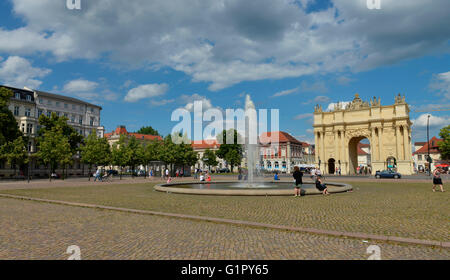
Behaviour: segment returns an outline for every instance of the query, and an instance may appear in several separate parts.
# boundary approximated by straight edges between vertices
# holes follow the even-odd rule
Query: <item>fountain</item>
[[[249,95],[246,95],[245,108],[245,122],[246,128],[245,143],[246,156],[248,175],[248,183],[250,186],[254,186],[254,178],[256,165],[259,161],[258,156],[258,134],[257,130],[258,124],[257,116],[255,106]]]
[[[265,180],[255,181],[255,171],[259,165],[258,122],[255,106],[249,95],[246,95],[245,106],[245,125],[246,129],[245,134],[245,153],[247,164],[247,182],[243,183],[234,181],[224,182],[226,181],[210,182],[174,183],[158,185],[154,187],[156,191],[171,193],[210,195],[226,195],[259,196],[273,196],[288,195],[290,196],[294,194],[294,188],[293,183],[285,182],[276,182]],[[344,192],[352,190],[352,186],[347,184],[335,183],[328,183],[330,193]],[[322,194],[315,187],[313,182],[305,182],[302,187],[302,195],[313,194]]]

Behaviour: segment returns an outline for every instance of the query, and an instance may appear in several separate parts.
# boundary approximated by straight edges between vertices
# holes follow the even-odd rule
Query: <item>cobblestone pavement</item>
[[[4,190],[0,192],[25,196],[136,209],[222,218],[287,226],[351,232],[358,232],[381,235],[433,240],[448,242],[450,229],[450,197],[449,192],[441,193],[432,193],[429,185],[420,183],[388,183],[352,182],[355,190],[351,193],[345,193],[326,196],[307,196],[299,198],[289,197],[246,197],[212,196],[178,195],[155,192],[150,184],[107,185],[101,184],[85,187],[36,189],[26,190]]]
[[[68,246],[75,245],[81,247],[81,259],[261,259],[366,259],[370,256],[366,252],[369,245],[380,245],[382,259],[450,259],[450,249],[425,246],[402,245],[379,242],[365,243],[361,240],[329,237],[320,235],[296,233],[277,230],[262,229],[213,223],[116,212],[9,199],[0,199],[0,259],[66,259],[70,256],[66,252]]]

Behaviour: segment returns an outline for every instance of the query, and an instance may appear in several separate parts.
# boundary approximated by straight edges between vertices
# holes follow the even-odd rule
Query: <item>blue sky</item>
[[[29,87],[76,97],[103,106],[102,123],[109,132],[119,125],[126,125],[131,132],[149,124],[166,136],[176,123],[170,121],[171,114],[175,109],[185,107],[195,100],[202,100],[207,108],[238,108],[243,106],[245,94],[250,94],[257,108],[280,109],[280,128],[301,140],[312,142],[312,111],[317,102],[327,108],[331,102],[351,101],[355,93],[359,93],[362,99],[367,100],[375,96],[380,97],[383,105],[393,104],[395,94],[403,93],[412,110],[431,110],[450,106],[450,56],[449,52],[450,20],[446,11],[450,10],[450,2],[446,0],[401,1],[381,0],[381,10],[368,10],[365,0],[303,0],[293,1],[283,0],[239,1],[235,0],[197,1],[193,4],[188,1],[133,1],[115,0],[81,1],[81,10],[67,10],[64,1],[9,0],[0,2],[0,83],[18,87]],[[412,112],[410,116],[414,123],[413,141],[425,141],[426,113]],[[449,124],[449,111],[432,111],[431,135],[436,135],[441,127]]]

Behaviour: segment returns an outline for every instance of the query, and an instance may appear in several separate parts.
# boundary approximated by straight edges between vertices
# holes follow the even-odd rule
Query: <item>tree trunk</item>
[[[49,166],[49,180],[51,183],[52,177],[52,169],[51,171],[52,167],[51,169],[51,163]]]
[[[122,167],[120,167],[120,180],[122,180]]]
[[[93,166],[89,165],[88,176],[88,181],[90,181],[91,173],[91,167]]]

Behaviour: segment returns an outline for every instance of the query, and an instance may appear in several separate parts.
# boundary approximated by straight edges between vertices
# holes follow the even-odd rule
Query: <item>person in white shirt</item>
[[[169,171],[170,170],[166,169],[165,174],[165,175],[168,179],[169,175]]]

